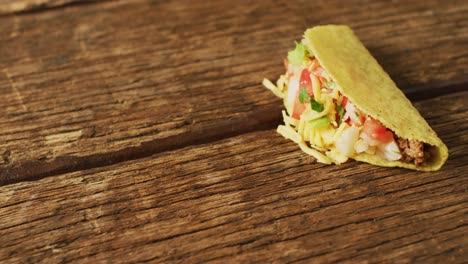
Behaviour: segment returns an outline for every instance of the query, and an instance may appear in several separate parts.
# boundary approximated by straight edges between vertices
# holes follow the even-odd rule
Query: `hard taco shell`
[[[394,167],[395,166],[424,171],[434,171],[439,169],[448,158],[448,149],[417,110],[396,85],[389,76],[372,56],[348,26],[334,25],[326,26],[318,26],[307,30],[304,35],[305,44],[336,84],[341,93],[348,97],[355,105],[365,113],[380,121],[385,126],[391,130],[400,138],[417,140],[431,145],[432,158],[421,165],[417,166],[413,164],[400,161],[390,161],[376,155],[362,154],[356,154],[353,159],[381,166]]]

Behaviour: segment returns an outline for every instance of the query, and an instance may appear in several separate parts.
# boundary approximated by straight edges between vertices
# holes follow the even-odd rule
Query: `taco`
[[[364,46],[348,26],[326,25],[308,29],[300,43],[296,43],[295,49],[289,52],[285,61],[286,73],[280,77],[275,84],[264,78],[263,84],[276,95],[284,100],[286,111],[282,112],[285,125],[279,125],[277,131],[283,136],[297,143],[302,150],[315,158],[319,162],[329,164],[339,164],[351,159],[381,166],[406,168],[424,171],[432,171],[440,169],[448,157],[448,149],[419,113]]]

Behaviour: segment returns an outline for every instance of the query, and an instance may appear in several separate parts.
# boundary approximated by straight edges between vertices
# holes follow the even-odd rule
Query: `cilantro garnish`
[[[325,109],[324,108],[323,104],[322,104],[318,102],[314,100],[316,99],[310,98],[310,101],[312,110],[316,111],[317,112],[321,112]]]
[[[299,99],[300,103],[304,104],[305,102],[310,100],[311,98],[308,93],[306,89],[307,88],[302,88],[299,94]]]
[[[341,105],[335,104],[335,107],[338,114],[339,115],[338,124],[340,124],[344,115],[345,110]]]

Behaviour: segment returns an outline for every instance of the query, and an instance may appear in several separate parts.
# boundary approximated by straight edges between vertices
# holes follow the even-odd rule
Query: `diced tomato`
[[[363,128],[363,133],[367,134],[370,138],[385,144],[391,142],[393,139],[393,133],[390,131],[377,120],[370,118],[368,118],[365,122]]]
[[[346,123],[351,126],[352,124],[351,125],[351,120],[348,116],[345,121],[344,119],[345,123]]]
[[[359,118],[362,125],[365,121],[366,119],[366,114],[360,110],[358,108],[357,112],[358,110]]]
[[[370,135],[374,133],[379,133],[377,134],[383,133],[387,130],[386,129],[379,121],[372,118],[369,118],[369,119],[365,121],[363,129],[363,133],[364,132]]]
[[[305,109],[305,104],[302,104],[299,100],[299,95],[302,88],[305,88],[310,96],[313,97],[313,93],[312,84],[310,76],[310,73],[307,69],[303,69],[301,73],[298,92],[297,90],[294,101],[293,112],[292,117],[296,119],[300,119],[300,116]]]
[[[348,101],[348,98],[344,96],[343,97],[341,104],[342,107],[345,108]]]
[[[310,96],[313,97],[313,91],[311,82],[310,73],[307,69],[303,69],[301,74],[300,81],[300,89],[305,88]]]
[[[340,116],[338,112],[336,112],[335,115],[335,120],[339,120],[340,118]],[[343,120],[342,119],[342,121],[343,121]]]
[[[388,143],[390,143],[394,138],[393,139],[393,134],[392,132],[387,130],[385,133],[379,134],[375,137],[375,139],[385,144]]]
[[[300,116],[305,109],[305,104],[300,103],[299,98],[299,93],[298,93],[295,100],[294,105],[292,117],[298,120],[300,119]]]

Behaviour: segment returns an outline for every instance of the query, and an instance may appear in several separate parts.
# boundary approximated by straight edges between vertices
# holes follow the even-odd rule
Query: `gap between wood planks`
[[[281,122],[281,117],[280,113],[283,107],[280,103],[273,105],[268,105],[260,107],[243,116],[233,119],[228,119],[218,122],[210,128],[205,128],[196,127],[192,130],[181,135],[177,135],[164,138],[160,138],[142,143],[138,146],[121,149],[117,151],[101,154],[95,154],[81,157],[73,156],[61,156],[50,162],[42,161],[36,161],[26,162],[14,167],[0,170],[0,186],[26,181],[38,180],[47,177],[82,170],[106,166],[119,163],[126,161],[139,159],[151,156],[158,153],[179,149],[185,147],[211,143],[232,137],[252,132],[273,129]],[[446,83],[438,84],[428,87],[415,87],[407,89],[406,96],[414,102],[465,91],[468,82],[460,82],[456,83]]]

